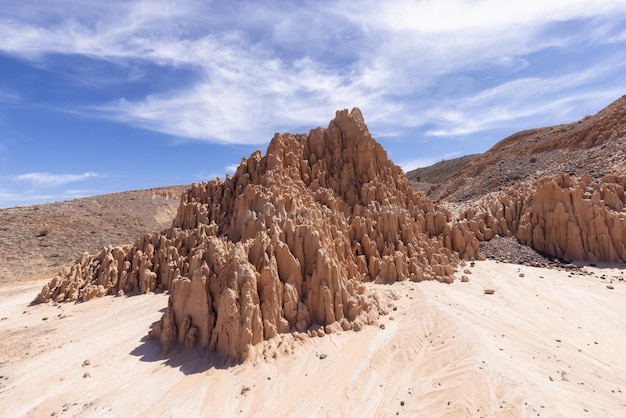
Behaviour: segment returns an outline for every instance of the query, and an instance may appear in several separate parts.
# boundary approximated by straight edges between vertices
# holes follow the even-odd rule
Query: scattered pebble
[[[327,356],[327,355],[323,353],[319,355],[319,359],[322,360],[328,357]]]

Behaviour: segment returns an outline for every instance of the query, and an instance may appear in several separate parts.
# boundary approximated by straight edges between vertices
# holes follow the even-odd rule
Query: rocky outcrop
[[[540,184],[533,196],[531,205],[521,218],[519,227],[516,235],[521,242],[545,253],[572,260],[606,261],[619,262],[626,262],[626,218],[624,190],[626,186],[626,177],[607,176],[600,181],[593,181],[589,175],[574,179],[567,175],[561,175],[554,179]]]
[[[134,246],[103,249],[98,255],[84,257],[45,286],[37,300],[42,302],[84,300],[107,294],[143,293],[160,289],[171,289],[168,307],[161,320],[153,326],[150,336],[161,341],[165,351],[177,344],[200,345],[239,360],[249,357],[255,344],[285,332],[313,330],[356,329],[375,320],[382,308],[365,290],[364,281],[387,283],[402,280],[437,280],[450,283],[458,259],[479,257],[479,247],[468,220],[453,221],[450,212],[437,206],[422,194],[416,194],[400,168],[392,163],[383,149],[370,135],[359,109],[339,111],[326,129],[318,128],[307,134],[278,134],[272,139],[265,156],[258,151],[242,161],[234,175],[193,186],[184,194],[172,227],[160,233],[143,236]]]
[[[626,174],[626,95],[599,112],[573,123],[518,132],[499,142],[486,152],[471,161],[429,191],[430,198],[443,200],[458,213],[479,240],[486,241],[497,235],[508,237],[514,236],[523,244],[552,257],[574,260],[621,262],[626,260],[624,249],[625,231],[624,191]]]
[[[562,174],[555,177],[541,180],[530,184],[520,184],[501,192],[493,193],[475,202],[470,209],[463,210],[462,217],[468,220],[469,227],[480,240],[489,240],[495,234],[506,236],[515,236],[521,243],[550,256],[573,260],[620,262],[626,262],[626,199],[624,193],[626,186],[626,176],[611,175],[595,180],[587,174],[579,177]]]

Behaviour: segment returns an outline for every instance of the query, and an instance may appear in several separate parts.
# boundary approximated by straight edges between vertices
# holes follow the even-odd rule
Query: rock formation
[[[87,301],[95,297],[169,290],[171,294],[164,316],[151,328],[149,336],[160,341],[165,351],[176,345],[201,346],[241,361],[253,355],[256,344],[285,332],[326,333],[339,329],[356,330],[374,321],[387,308],[367,291],[365,282],[390,283],[403,280],[452,282],[454,267],[462,259],[479,259],[479,241],[487,241],[498,235],[511,237],[549,256],[578,260],[626,262],[626,154],[626,96],[595,115],[572,124],[521,132],[505,139],[432,189],[430,195],[445,202],[437,205],[423,194],[413,192],[411,183],[369,133],[359,109],[339,111],[326,129],[316,128],[308,134],[275,134],[264,157],[259,150],[243,160],[233,176],[193,185],[183,195],[171,227],[159,233],[144,235],[133,246],[107,247],[95,255],[86,254],[44,286],[36,301]]]
[[[519,184],[504,191],[493,193],[475,201],[470,209],[466,209],[460,216],[468,220],[469,227],[479,240],[488,240],[495,235],[514,236],[522,243],[547,255],[573,260],[626,262],[626,200],[624,192],[626,185],[626,176],[609,175],[597,180],[592,179],[589,175],[574,177],[566,173],[550,178],[545,179],[529,184]]]
[[[479,246],[467,220],[453,221],[450,212],[434,204],[422,194],[415,193],[402,171],[388,159],[386,151],[370,136],[359,109],[339,111],[327,129],[317,128],[306,134],[275,134],[264,157],[259,151],[242,161],[234,175],[193,186],[184,194],[172,226],[161,233],[145,235],[132,246],[104,248],[97,256],[86,255],[43,288],[37,298],[39,302],[86,300],[109,294],[143,293],[160,289],[171,290],[167,311],[150,332],[151,337],[160,340],[165,350],[177,344],[199,345],[241,361],[249,357],[253,346],[280,333],[313,330],[331,332],[338,327],[357,330],[364,324],[372,322],[383,309],[365,290],[364,281],[389,283],[400,280],[435,280],[450,282],[459,258],[477,259]]]
[[[522,243],[549,256],[575,260],[626,262],[626,217],[624,191],[626,184],[626,95],[595,115],[586,117],[578,122],[517,133],[501,141],[488,151],[472,161],[433,190],[432,197],[446,200],[461,213],[459,217],[468,221],[468,225],[479,240],[489,240],[495,235],[514,236]]]

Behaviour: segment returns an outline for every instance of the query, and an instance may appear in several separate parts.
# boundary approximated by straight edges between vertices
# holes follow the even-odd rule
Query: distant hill
[[[444,160],[428,167],[423,167],[412,170],[406,173],[407,177],[413,184],[415,189],[421,191],[426,192],[432,187],[440,183],[446,178],[452,174],[455,173],[471,161],[481,155],[479,154],[472,154],[449,160]]]
[[[486,152],[473,160],[430,190],[428,196],[435,201],[443,202],[456,213],[458,218],[467,220],[468,226],[481,241],[488,241],[496,235],[516,238],[518,242],[549,256],[566,260],[626,262],[626,95],[595,114],[585,117],[577,122],[519,132],[499,142]]]
[[[502,140],[438,184],[429,194],[432,199],[459,202],[470,200],[523,182],[564,173],[579,176],[586,174],[595,179],[611,174],[623,172],[626,165],[626,96],[623,96],[596,114],[572,123],[523,131],[514,134]]]
[[[159,231],[170,226],[179,204],[181,194],[190,186],[173,186],[108,194],[67,201],[19,207],[0,209],[0,281],[36,275],[55,273],[63,266],[71,264],[85,252],[98,253],[104,246],[131,244],[144,234]]]

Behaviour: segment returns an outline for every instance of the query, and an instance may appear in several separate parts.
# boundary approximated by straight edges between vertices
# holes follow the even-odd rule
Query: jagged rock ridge
[[[624,193],[626,186],[626,95],[596,114],[570,124],[521,132],[503,140],[442,183],[430,196],[444,198],[451,206],[460,207],[460,219],[468,219],[470,227],[479,240],[488,240],[495,234],[515,237],[521,242],[547,255],[573,260],[626,262],[626,201]]]
[[[280,333],[309,330],[316,327],[328,333],[337,328],[356,329],[374,320],[383,308],[365,291],[363,280],[388,283],[399,280],[418,280],[434,279],[450,283],[458,258],[477,258],[479,246],[466,221],[452,222],[451,213],[435,205],[422,194],[416,194],[400,168],[391,162],[380,145],[370,136],[360,111],[356,109],[339,111],[327,129],[317,128],[306,134],[277,134],[272,140],[264,157],[258,151],[242,161],[234,176],[193,185],[183,197],[172,227],[161,233],[143,236],[134,246],[105,248],[96,256],[85,256],[43,288],[37,301],[87,300],[96,296],[171,289],[167,311],[150,332],[150,337],[159,339],[166,350],[179,343],[188,346],[200,345],[239,360],[249,357],[253,346]]]
[[[473,202],[461,213],[460,217],[469,221],[469,226],[479,240],[489,240],[495,234],[506,236],[514,236],[522,243],[547,255],[572,260],[619,262],[626,262],[626,199],[624,191],[626,187],[626,175],[621,176],[611,175],[595,180],[588,175],[576,176],[562,174],[557,176],[540,180],[529,184],[520,183],[503,191],[492,193]]]

